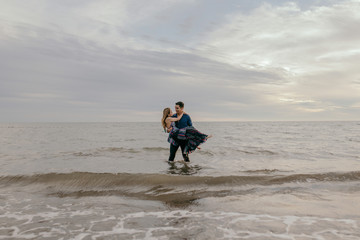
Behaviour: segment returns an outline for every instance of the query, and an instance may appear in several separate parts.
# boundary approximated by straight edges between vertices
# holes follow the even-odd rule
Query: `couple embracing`
[[[190,162],[188,155],[192,152],[196,150],[196,148],[200,149],[199,145],[205,142],[209,138],[213,136],[201,133],[192,126],[192,122],[190,116],[184,112],[184,102],[177,102],[175,105],[175,109],[176,113],[174,115],[170,108],[165,108],[163,111],[163,116],[161,122],[165,132],[169,133],[168,141],[170,144],[170,155],[168,161],[170,162],[174,162],[176,152],[180,146],[181,147],[182,155],[185,162]]]

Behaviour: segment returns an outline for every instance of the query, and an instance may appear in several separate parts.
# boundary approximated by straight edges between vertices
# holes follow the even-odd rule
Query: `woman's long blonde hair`
[[[170,111],[170,108],[165,108],[163,111],[163,116],[161,121],[162,125],[162,126],[164,129],[165,131],[166,129],[166,119],[170,113],[171,109]]]

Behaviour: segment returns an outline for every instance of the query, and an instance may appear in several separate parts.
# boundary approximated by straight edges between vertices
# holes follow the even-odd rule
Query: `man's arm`
[[[188,117],[187,124],[188,126],[192,126],[192,121],[189,115],[187,115]]]

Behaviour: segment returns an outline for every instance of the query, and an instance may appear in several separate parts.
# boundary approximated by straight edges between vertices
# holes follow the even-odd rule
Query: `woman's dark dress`
[[[204,134],[200,132],[192,126],[188,127],[182,129],[176,128],[174,122],[172,122],[171,127],[172,125],[172,129],[170,133],[169,132],[168,142],[176,146],[178,145],[177,140],[179,139],[183,140],[187,140],[187,144],[184,151],[184,154],[189,154],[196,150],[197,147],[202,144],[206,142],[207,140],[208,135]]]

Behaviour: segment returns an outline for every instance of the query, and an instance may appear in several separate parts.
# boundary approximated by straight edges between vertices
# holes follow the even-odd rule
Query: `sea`
[[[79,240],[104,239],[233,239],[270,240],[274,239],[309,240],[360,240],[360,122],[353,121],[329,122],[295,122],[195,122],[193,126],[201,132],[214,135],[197,150],[189,155],[191,162],[187,164],[182,162],[181,149],[177,150],[176,163],[168,163],[169,150],[168,135],[158,123],[0,123],[0,239],[75,239]]]

